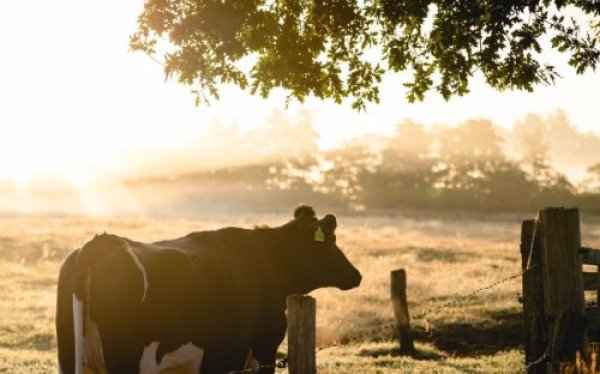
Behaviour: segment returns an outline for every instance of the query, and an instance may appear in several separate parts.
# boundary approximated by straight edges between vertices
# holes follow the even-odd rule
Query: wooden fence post
[[[316,302],[313,297],[302,295],[292,295],[287,298],[287,307],[288,325],[287,329],[288,347],[288,372],[291,374],[316,374]]]
[[[410,327],[410,323],[407,302],[406,290],[407,282],[405,269],[400,269],[391,272],[391,296],[396,324],[396,331],[400,345],[400,353],[406,355],[414,355],[415,351],[412,332]]]
[[[554,373],[558,371],[558,365],[562,362],[575,362],[576,352],[581,352],[582,357],[586,357],[586,323],[583,287],[582,265],[579,253],[581,242],[578,209],[549,208],[539,212],[539,224],[542,246],[542,250],[545,314],[547,329],[547,352],[553,360],[548,363],[548,372]]]
[[[540,359],[546,350],[546,344],[544,312],[544,297],[542,273],[541,248],[539,228],[535,227],[537,223],[533,220],[526,220],[522,222],[521,239],[521,246],[522,270],[528,269],[523,275],[522,279],[523,291],[523,304],[525,355],[525,365]],[[540,362],[539,364],[530,368],[527,374],[542,374],[546,373],[546,363]]]

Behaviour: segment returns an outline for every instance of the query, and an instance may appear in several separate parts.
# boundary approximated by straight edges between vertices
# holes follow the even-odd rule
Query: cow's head
[[[291,293],[306,293],[321,287],[336,287],[343,290],[347,290],[359,286],[362,278],[361,274],[349,261],[336,244],[335,230],[337,225],[335,215],[328,214],[320,220],[316,218],[314,210],[307,206],[299,206],[294,213],[294,220],[284,226],[284,234],[287,242],[284,261],[286,265],[285,270],[290,272],[288,279],[291,283],[289,286]]]

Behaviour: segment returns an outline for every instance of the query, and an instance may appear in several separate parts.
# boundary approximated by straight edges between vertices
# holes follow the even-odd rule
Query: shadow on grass
[[[358,355],[360,356],[376,358],[384,356],[399,357],[410,357],[416,360],[440,360],[443,356],[433,351],[418,349],[417,347],[415,354],[411,356],[401,353],[399,347],[374,347],[372,348],[367,348],[361,349]]]
[[[485,355],[494,355],[499,352],[515,349],[521,349],[523,345],[523,328],[522,315],[518,310],[510,309],[503,309],[483,313],[483,319],[472,323],[462,322],[451,322],[445,323],[441,321],[435,324],[432,332],[427,332],[421,327],[415,326],[413,332],[415,342],[428,344],[417,347],[417,352],[412,358],[418,360],[438,360],[443,357],[451,356],[460,357],[475,357]],[[359,351],[359,356],[376,358],[386,356],[398,357],[403,356],[398,345],[383,345],[385,346],[365,347]],[[382,337],[386,339],[380,332],[376,334],[365,334],[365,341],[381,341]],[[425,347],[431,345],[431,350]]]
[[[488,318],[485,322],[475,323],[439,323],[434,326],[432,334],[421,330],[414,331],[416,340],[433,344],[437,349],[451,355],[461,357],[470,357],[484,355],[492,355],[499,352],[522,347],[523,341],[523,325],[522,314],[516,311],[503,310],[486,314]]]

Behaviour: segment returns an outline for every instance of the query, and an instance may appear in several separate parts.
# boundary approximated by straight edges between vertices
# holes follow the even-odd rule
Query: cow
[[[322,287],[336,287],[345,291],[359,286],[362,276],[336,245],[336,216],[329,214],[319,220],[311,206],[300,206],[294,210],[294,219],[278,227],[259,227],[252,229],[229,227],[211,231],[197,231],[180,238],[146,244],[111,234],[98,235],[68,256],[61,266],[57,290],[56,330],[57,336],[59,373],[153,373],[224,373],[253,366],[262,374],[273,373],[277,349],[285,336],[286,326],[286,296],[293,294],[305,294]]]

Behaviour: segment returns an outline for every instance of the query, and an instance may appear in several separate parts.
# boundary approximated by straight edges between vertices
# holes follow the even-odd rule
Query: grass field
[[[520,222],[526,215],[509,215],[409,214],[394,216],[339,216],[338,244],[364,275],[361,288],[347,292],[329,289],[314,292],[318,304],[317,327],[318,345],[327,345],[392,322],[392,312],[389,300],[389,272],[400,267],[407,270],[409,309],[413,315],[516,273],[520,270],[519,238]],[[54,334],[54,317],[57,271],[66,254],[84,243],[96,233],[111,232],[145,241],[176,237],[197,230],[231,226],[251,227],[255,224],[277,225],[288,220],[290,216],[248,213],[232,215],[220,214],[209,219],[48,217],[32,216],[0,216],[0,373],[56,373],[56,344]],[[426,318],[411,321],[416,332],[418,354],[415,358],[399,357],[397,346],[387,333],[374,332],[342,346],[324,349],[318,353],[319,373],[491,373],[517,373],[523,370],[521,306],[516,299],[521,289],[519,278],[430,314]],[[583,244],[600,248],[600,219],[583,217]]]

